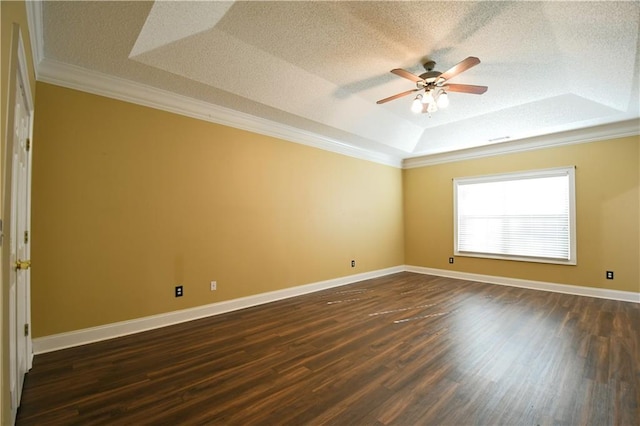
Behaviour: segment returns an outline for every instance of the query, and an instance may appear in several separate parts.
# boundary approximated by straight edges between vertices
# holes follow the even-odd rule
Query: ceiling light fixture
[[[421,113],[423,109],[423,96],[420,94],[418,94],[412,103],[411,107],[411,111],[417,114]]]
[[[446,91],[442,90],[438,97],[437,102],[438,107],[442,109],[447,107],[449,104],[449,100],[448,95]]]
[[[417,94],[411,106],[411,111],[416,114],[425,113],[429,113],[429,115],[434,112],[447,107],[449,103],[448,95],[444,89],[437,87],[433,88],[425,88],[424,93]]]
[[[432,112],[445,108],[449,105],[448,91],[480,95],[487,91],[487,86],[480,86],[464,84],[449,84],[448,80],[469,69],[480,63],[480,60],[476,57],[468,57],[445,72],[434,71],[435,61],[428,61],[423,64],[426,72],[420,75],[416,75],[410,72],[400,68],[394,69],[390,72],[404,78],[410,80],[416,84],[416,88],[412,90],[408,90],[380,100],[375,103],[382,104],[405,96],[417,92],[423,92],[416,96],[410,109],[415,113],[429,113],[429,117]],[[423,104],[421,109],[419,103]]]
[[[414,100],[411,107],[412,112],[417,113],[428,113],[430,117],[432,113],[438,111],[438,109],[446,108],[449,104],[448,96],[445,90],[438,87],[426,88],[424,94],[418,94]]]
[[[423,98],[422,102],[426,104],[430,104],[435,103],[434,94],[434,90],[428,90],[428,88],[425,92],[425,96]]]

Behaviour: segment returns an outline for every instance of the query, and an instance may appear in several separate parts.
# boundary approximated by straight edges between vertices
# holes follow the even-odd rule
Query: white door
[[[32,120],[32,113],[29,106],[28,89],[20,69],[16,74],[15,95],[13,110],[13,126],[6,159],[7,171],[6,178],[10,178],[10,194],[10,210],[5,237],[9,239],[8,243],[9,255],[9,316],[10,338],[10,388],[12,413],[14,420],[20,401],[24,377],[31,365],[30,310],[30,228],[31,144],[30,140]]]

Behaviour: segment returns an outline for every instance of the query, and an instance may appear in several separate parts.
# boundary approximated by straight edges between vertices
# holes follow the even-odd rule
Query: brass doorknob
[[[31,265],[31,261],[29,260],[18,260],[16,263],[15,268],[16,266],[16,270],[25,270],[29,269]]]

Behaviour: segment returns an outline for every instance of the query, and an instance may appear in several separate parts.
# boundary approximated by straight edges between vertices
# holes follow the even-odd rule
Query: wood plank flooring
[[[27,375],[17,425],[144,425],[547,425],[640,425],[640,305],[636,304],[493,285],[408,273],[402,273],[118,339],[35,356],[33,369]]]

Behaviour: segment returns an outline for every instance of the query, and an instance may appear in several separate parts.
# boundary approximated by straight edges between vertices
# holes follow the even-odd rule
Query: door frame
[[[19,24],[14,23],[12,28],[11,47],[9,62],[9,76],[7,96],[7,118],[4,138],[5,142],[4,151],[2,193],[2,219],[0,223],[0,236],[2,247],[2,284],[1,288],[2,300],[1,306],[2,328],[2,346],[9,349],[9,353],[5,353],[4,348],[0,354],[2,361],[2,389],[10,391],[13,368],[10,364],[12,359],[11,354],[16,349],[12,340],[10,328],[15,319],[10,318],[10,313],[15,311],[17,301],[9,298],[9,291],[11,276],[14,267],[11,263],[11,226],[14,207],[14,197],[12,192],[14,171],[14,129],[16,96],[17,88],[21,85],[24,92],[25,109],[28,113],[28,139],[32,142],[33,130],[34,106],[28,71],[28,64],[21,32]],[[30,313],[30,274],[27,270],[25,281],[26,302],[25,313],[27,323],[31,324]],[[31,332],[28,332],[26,343],[27,372],[32,366],[33,356]],[[28,151],[27,199],[27,208],[30,212],[31,182],[31,153]],[[11,407],[11,420],[15,421],[21,395],[9,395]],[[27,220],[30,221],[30,213],[27,213]],[[3,359],[6,355],[10,359]]]

